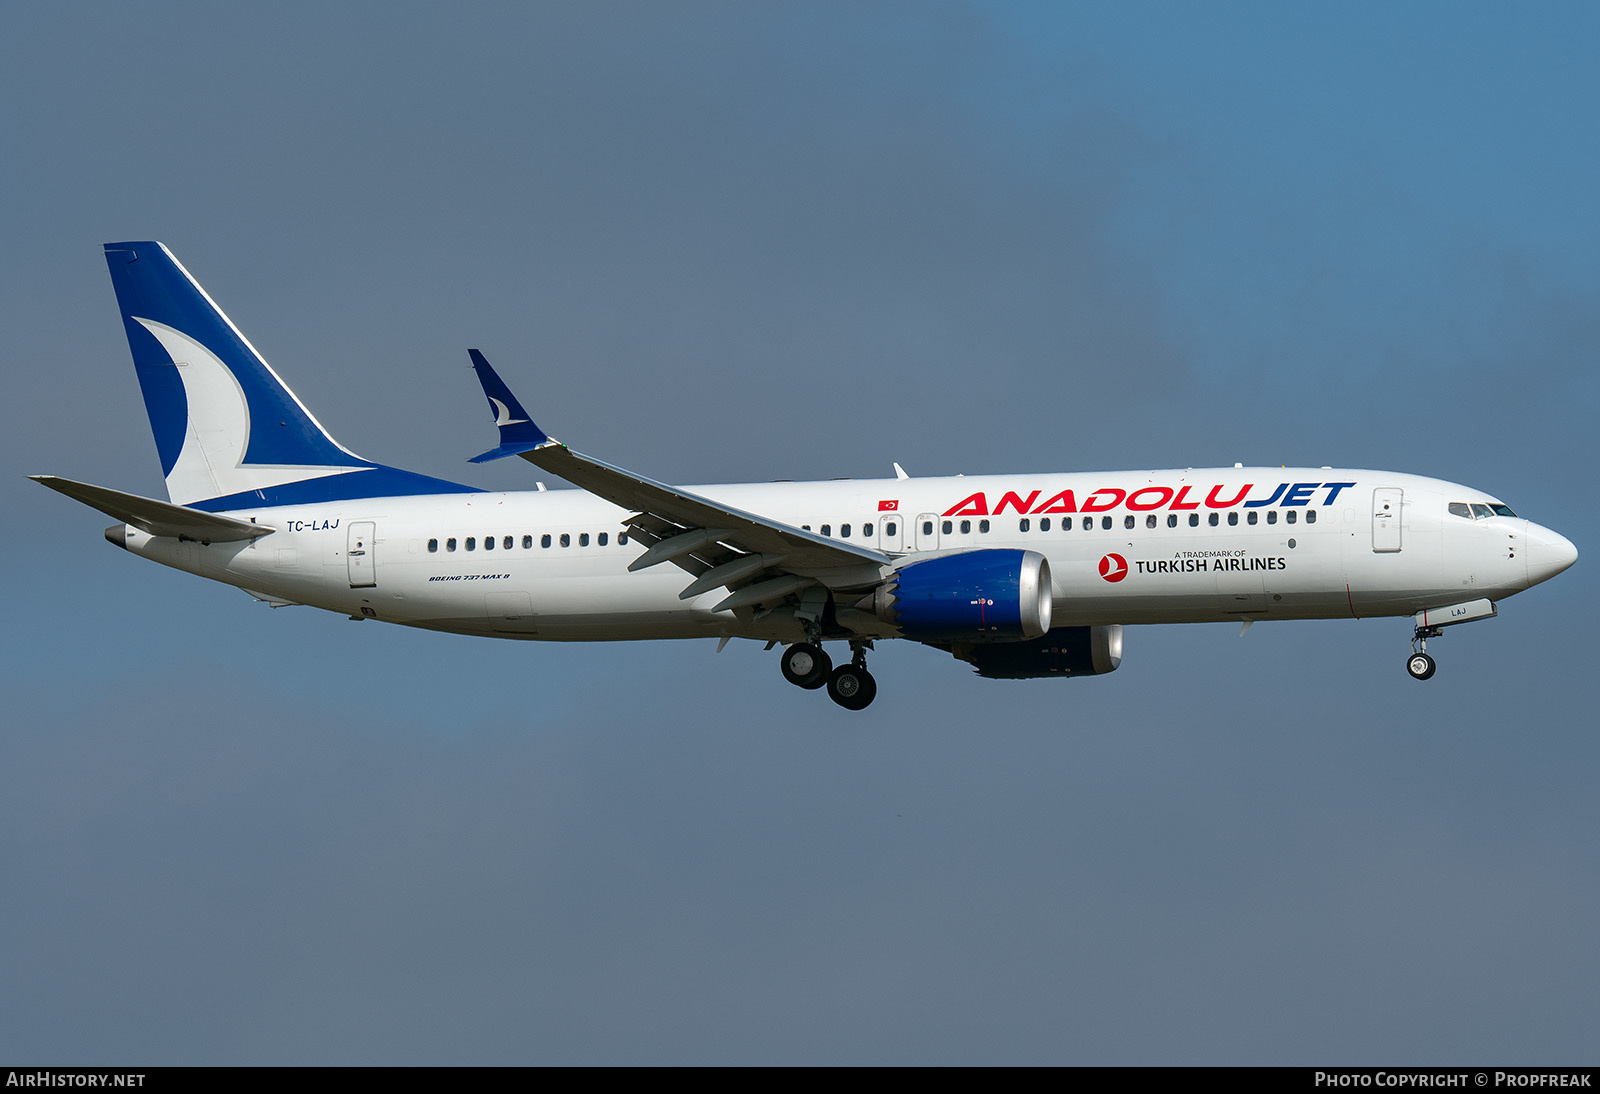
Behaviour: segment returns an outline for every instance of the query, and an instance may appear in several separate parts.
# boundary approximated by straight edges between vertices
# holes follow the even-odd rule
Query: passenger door
[[[1402,547],[1402,520],[1403,490],[1399,488],[1375,488],[1373,492],[1372,514],[1372,550],[1376,553],[1388,553],[1399,552]]]

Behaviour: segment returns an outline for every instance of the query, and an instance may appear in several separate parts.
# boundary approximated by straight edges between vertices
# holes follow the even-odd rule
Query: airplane
[[[500,441],[474,462],[517,456],[579,489],[493,492],[365,460],[334,440],[163,243],[106,243],[104,250],[166,482],[166,502],[49,475],[32,478],[113,518],[104,538],[129,553],[239,588],[272,606],[309,605],[344,615],[459,634],[537,641],[601,641],[687,638],[748,639],[779,647],[782,677],[854,711],[868,707],[878,690],[865,658],[877,641],[902,638],[944,650],[988,678],[1021,679],[1109,674],[1121,664],[1125,625],[1238,622],[1241,636],[1257,621],[1411,616],[1410,675],[1426,681],[1437,669],[1425,645],[1446,627],[1495,617],[1498,601],[1554,577],[1576,562],[1575,545],[1479,490],[1434,478],[1365,469],[1247,467],[911,478],[896,464],[896,478],[673,487],[579,453],[546,434],[478,349],[468,352]],[[847,644],[850,661],[835,665],[824,644]]]

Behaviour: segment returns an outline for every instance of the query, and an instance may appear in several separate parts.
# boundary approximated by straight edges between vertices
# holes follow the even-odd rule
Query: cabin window
[[[1020,519],[1018,525],[1019,531],[1025,533],[1030,531],[1030,522],[1027,518]]]
[[[950,520],[943,521],[941,526],[942,534],[947,535],[951,534],[953,525]]]
[[[1178,524],[1178,519],[1176,514],[1168,514],[1166,523],[1168,528],[1176,528]]]
[[[552,545],[552,536],[549,534],[542,534],[540,541],[541,548],[550,548]]]
[[[1213,527],[1219,526],[1220,521],[1219,514],[1213,512],[1208,515],[1208,524]]]
[[[1247,523],[1250,525],[1256,525],[1258,522],[1258,512],[1255,510],[1251,510],[1247,515]]]
[[[1273,525],[1277,523],[1278,519],[1278,512],[1275,510],[1268,510],[1266,519],[1267,525]]]
[[[1124,518],[1124,525],[1125,529],[1133,529],[1136,525],[1136,518],[1130,514]]]
[[[840,534],[841,538],[850,538],[852,525],[848,523],[843,523],[840,527]]]
[[[1073,519],[1070,517],[1063,517],[1061,521],[1061,527],[1062,531],[1070,531],[1073,526]]]
[[[1230,511],[1228,514],[1228,524],[1231,526],[1237,526],[1239,522],[1239,515],[1237,511]]]
[[[428,542],[428,549],[429,553],[437,553],[439,548],[439,542],[437,538],[431,538]]]
[[[449,537],[446,542],[446,548],[447,552],[454,552],[457,548],[457,540],[453,537]]]
[[[608,533],[603,532],[598,534],[597,539],[597,544],[603,547],[608,545]]]
[[[533,546],[533,536],[530,534],[523,535],[521,545],[524,550],[531,549]]]
[[[1190,527],[1198,527],[1199,523],[1199,514],[1195,513],[1190,513],[1188,522]]]
[[[812,526],[809,524],[803,524],[801,529],[808,532],[812,530]]]
[[[514,538],[509,535],[504,537],[502,544],[503,549],[509,550],[513,548],[514,542]]]
[[[1040,531],[1047,532],[1051,530],[1051,518],[1045,517],[1040,520]]]
[[[629,541],[628,533],[619,533],[618,540],[617,538],[618,545],[627,545]]]
[[[469,552],[475,550],[476,544],[476,537],[467,537],[465,540],[465,550]]]
[[[581,533],[579,536],[579,544],[581,547],[585,547],[589,546],[590,538],[590,533]]]
[[[924,521],[922,525],[922,535],[927,536],[931,536],[933,533],[933,521]]]
[[[970,534],[972,525],[970,520],[964,520],[960,522],[960,530],[962,534]]]
[[[822,524],[820,528],[820,535],[831,537],[831,524]]]
[[[979,522],[979,532],[986,535],[990,530],[990,521],[986,519]]]
[[[1113,526],[1113,518],[1106,516],[1102,518],[1102,530],[1111,530]]]
[[[562,548],[568,548],[571,544],[571,536],[567,533],[562,533],[559,537],[559,543]]]
[[[863,538],[870,538],[874,532],[874,525],[870,522],[863,522],[861,526],[861,534]]]
[[[892,537],[897,535],[897,522],[889,522],[886,526],[885,535]]]
[[[495,549],[496,541],[494,536],[486,536],[484,539],[484,550],[491,550]]]
[[[1306,523],[1315,523],[1317,519],[1317,510],[1307,510],[1305,516]]]
[[[1291,524],[1296,523],[1297,517],[1297,511],[1293,509],[1289,509],[1286,513],[1285,518],[1286,523]]]
[[[1146,529],[1153,529],[1157,527],[1157,517],[1153,514],[1149,514],[1146,519]]]

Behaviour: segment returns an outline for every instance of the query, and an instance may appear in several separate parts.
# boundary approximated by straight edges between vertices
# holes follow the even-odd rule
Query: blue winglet
[[[469,462],[486,462],[531,450],[551,440],[531,419],[518,400],[479,350],[469,349],[472,366],[481,384],[498,428],[501,442],[497,448],[471,458]]]

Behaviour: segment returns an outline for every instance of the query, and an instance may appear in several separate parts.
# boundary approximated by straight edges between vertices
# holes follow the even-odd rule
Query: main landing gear
[[[851,640],[852,662],[835,668],[826,652],[815,642],[797,643],[786,648],[781,656],[780,667],[784,678],[797,686],[810,690],[826,687],[830,699],[848,710],[862,710],[874,700],[877,689],[875,680],[865,666],[865,650],[870,647],[870,640]]]
[[[1434,676],[1437,666],[1434,658],[1426,652],[1426,640],[1430,637],[1438,637],[1441,633],[1440,627],[1417,627],[1412,640],[1413,651],[1407,661],[1407,671],[1416,680],[1427,680]]]
[[[784,678],[793,685],[809,690],[820,688],[826,685],[832,671],[831,659],[819,645],[807,642],[792,645],[786,648],[781,656],[780,666]]]

